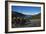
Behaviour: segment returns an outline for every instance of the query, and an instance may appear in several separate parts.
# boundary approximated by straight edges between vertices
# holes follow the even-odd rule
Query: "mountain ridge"
[[[14,11],[16,12],[12,11],[12,15],[16,16],[17,17],[21,17],[28,18],[32,18],[33,16],[33,18],[38,16],[38,17],[42,14],[40,13],[36,15],[27,15]]]

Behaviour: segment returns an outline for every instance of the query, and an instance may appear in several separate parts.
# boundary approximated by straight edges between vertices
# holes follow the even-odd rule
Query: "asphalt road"
[[[29,20],[31,21],[26,23],[28,23],[28,26],[33,27],[37,27],[41,26],[41,20],[39,19],[32,19],[34,20]]]

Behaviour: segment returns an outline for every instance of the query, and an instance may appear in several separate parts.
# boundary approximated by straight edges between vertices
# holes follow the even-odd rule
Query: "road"
[[[32,19],[34,20],[30,20],[30,22],[26,22],[29,24],[26,26],[35,27],[39,27],[41,24],[41,20],[39,19]]]
[[[18,29],[19,27],[40,27],[41,24],[41,20],[40,19],[32,19],[32,20],[26,22],[25,25],[21,26],[21,25],[17,25],[17,24],[15,25],[13,24],[13,28],[17,27]],[[16,25],[17,25],[17,26]]]

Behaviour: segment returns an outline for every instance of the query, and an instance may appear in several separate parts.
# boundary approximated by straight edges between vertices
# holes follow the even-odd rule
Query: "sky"
[[[27,15],[35,15],[40,13],[41,11],[41,7],[36,7],[32,6],[34,7],[30,6],[12,6],[12,11],[14,11]]]

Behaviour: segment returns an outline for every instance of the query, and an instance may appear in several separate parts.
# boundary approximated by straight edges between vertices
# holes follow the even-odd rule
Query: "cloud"
[[[31,13],[24,12],[21,14],[30,15],[36,15],[40,13],[41,12]]]

